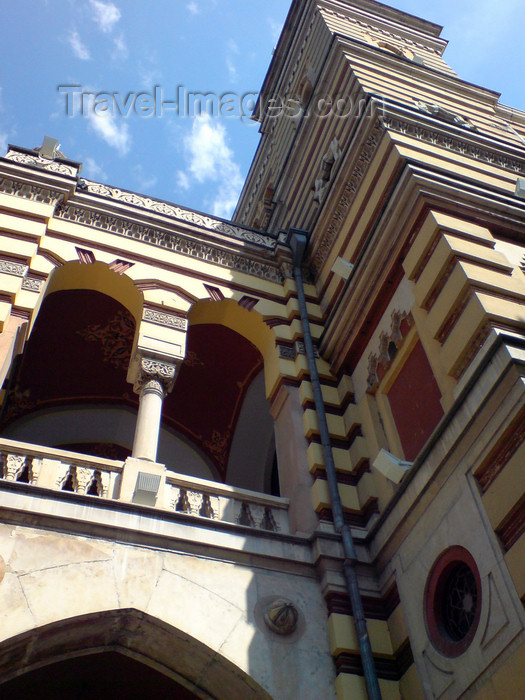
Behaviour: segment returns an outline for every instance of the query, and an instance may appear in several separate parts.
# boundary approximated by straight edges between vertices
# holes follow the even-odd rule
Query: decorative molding
[[[40,278],[29,277],[25,277],[22,283],[22,289],[28,291],[36,292],[40,292],[45,284],[45,280]]]
[[[348,214],[360,186],[367,172],[368,167],[374,156],[384,131],[383,120],[377,119],[360,153],[351,175],[344,187],[342,195],[334,208],[332,216],[320,240],[312,260],[312,266],[317,273],[327,258]]]
[[[76,251],[81,264],[95,264],[96,260],[95,254],[91,251],[87,249],[83,249],[76,246]]]
[[[428,44],[424,44],[404,36],[390,32],[382,28],[357,19],[346,14],[344,14],[323,6],[322,11],[324,13],[334,16],[347,22],[358,26],[366,30],[381,36],[401,42],[435,54],[440,57],[443,51],[433,47]],[[428,38],[434,42],[438,41],[434,38]]]
[[[280,358],[284,359],[295,360],[298,355],[306,355],[305,345],[303,340],[297,340],[293,345],[289,345],[282,343],[278,343],[277,346]],[[320,357],[318,347],[314,343],[314,355],[318,360]],[[278,319],[279,323],[274,325],[279,325],[286,322]]]
[[[113,271],[119,275],[123,275],[129,269],[134,265],[134,263],[120,259],[117,259],[109,265],[109,269]]]
[[[290,346],[279,343],[277,347],[279,355],[279,358],[288,360],[292,360],[292,361],[296,359],[296,351],[294,346]]]
[[[472,131],[478,131],[478,128],[468,119],[451,111],[445,109],[439,105],[432,103],[428,103],[421,101],[415,101],[415,107],[421,112],[430,116],[459,127]]]
[[[8,194],[44,204],[50,204],[54,206],[60,200],[62,196],[60,192],[45,188],[19,181],[4,178],[0,180],[0,193]]]
[[[276,248],[276,241],[272,237],[244,228],[231,224],[225,221],[168,203],[109,186],[81,179],[82,191],[130,205],[180,221],[217,233],[271,249]]]
[[[259,261],[253,258],[228,251],[200,241],[192,240],[174,232],[163,231],[92,210],[68,204],[60,204],[54,214],[59,218],[131,238],[143,242],[171,250],[175,252],[202,260],[243,273],[281,284],[285,279],[278,265]]]
[[[413,318],[410,311],[403,311],[393,310],[391,317],[391,326],[390,333],[383,332],[380,336],[378,349],[376,353],[370,353],[368,360],[368,370],[367,385],[368,391],[374,392],[389,368],[395,356],[402,345],[407,335],[414,323]]]
[[[314,183],[314,193],[313,197],[314,201],[321,203],[327,192],[330,181],[332,177],[334,165],[341,158],[342,152],[337,138],[334,138],[331,143],[328,150],[322,158],[318,173]]]
[[[487,491],[518,449],[525,442],[525,409],[523,409],[499,439],[479,468],[475,471],[474,475],[483,493]]]
[[[258,165],[257,170],[258,174],[251,188],[250,194],[246,198],[246,204],[241,208],[244,212],[242,223],[252,212],[252,205],[256,198],[261,183],[265,183],[271,179],[271,173],[267,181],[266,176],[266,170],[272,158],[274,148],[276,144],[276,140],[273,135],[277,127],[277,125],[281,123],[281,119],[271,119],[268,130],[263,134],[266,156],[263,162]],[[295,53],[296,59],[294,64],[288,72],[288,81],[281,94],[288,95],[292,94],[292,85],[296,79],[299,68],[302,63],[303,55],[307,45],[315,22],[318,16],[318,10],[315,9],[311,17],[310,22],[306,30],[303,41]],[[260,95],[259,99],[261,103],[268,96],[268,92]],[[292,277],[293,275],[285,275],[285,277]],[[244,190],[241,193],[241,202]],[[256,112],[253,117],[257,117]],[[248,183],[244,183],[246,188]]]
[[[497,166],[512,171],[521,175],[525,175],[525,161],[518,160],[477,144],[465,141],[458,137],[423,126],[418,122],[412,122],[387,114],[382,119],[384,125],[388,130],[403,134],[470,158]]]
[[[306,355],[306,350],[305,345],[303,340],[297,340],[294,345],[295,351],[297,355]],[[318,360],[320,357],[319,351],[317,345],[313,344],[314,355]]]
[[[258,303],[259,299],[245,295],[238,302],[241,307],[249,311],[253,310]]]
[[[142,319],[144,320],[157,325],[173,328],[178,330],[187,331],[188,325],[188,320],[175,314],[150,308],[144,308]]]
[[[127,309],[125,310],[119,310],[104,326],[101,324],[93,324],[84,329],[76,331],[86,342],[95,342],[100,344],[103,357],[103,361],[108,363],[117,369],[128,370],[130,355],[135,333],[135,323],[133,318]]]
[[[360,510],[352,509],[346,509],[343,514],[345,523],[356,528],[366,528],[372,516],[379,513],[378,499],[374,497],[370,497],[364,506]],[[316,512],[320,520],[326,522],[333,522],[333,516],[331,508],[324,508]]]
[[[400,599],[398,589],[395,582],[386,593],[382,597],[374,596],[363,596],[362,600],[365,616],[369,619],[373,619],[387,621],[400,603]],[[353,615],[351,602],[348,593],[339,591],[328,591],[325,596],[329,614],[335,613],[338,614]]]
[[[54,173],[71,177],[76,177],[78,168],[74,166],[48,159],[38,155],[35,156],[18,152],[19,151],[9,150],[5,157],[8,160],[21,164],[34,167],[42,170],[46,170]]]
[[[145,391],[157,391],[162,392],[163,397],[172,390],[175,380],[177,365],[171,362],[145,356],[139,356],[139,375],[137,380],[134,385],[134,391],[139,394]]]
[[[204,283],[204,288],[205,288],[210,298],[214,301],[218,302],[224,300],[224,295],[222,291],[217,287],[205,284]]]
[[[19,277],[24,277],[29,269],[28,265],[7,260],[0,260],[0,272],[3,273]]]
[[[283,598],[279,598],[268,605],[265,611],[264,620],[268,628],[277,634],[282,635],[290,635],[296,630],[299,619],[299,613],[295,605],[290,601]]]
[[[399,648],[393,657],[386,657],[374,656],[374,663],[378,677],[383,680],[399,681],[414,663],[414,659],[410,642],[408,638]],[[335,659],[337,674],[344,673],[361,676],[363,675],[363,667],[360,655],[352,652],[341,652]]]

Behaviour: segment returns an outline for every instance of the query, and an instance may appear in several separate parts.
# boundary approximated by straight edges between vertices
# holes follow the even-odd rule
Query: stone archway
[[[0,696],[25,700],[34,697],[48,698],[40,693],[33,695],[13,695],[15,691],[23,692],[36,688],[36,684],[56,673],[70,689],[81,687],[84,680],[89,691],[88,669],[99,670],[102,679],[109,678],[112,661],[114,665],[114,680],[126,672],[136,679],[137,688],[155,679],[163,690],[169,689],[172,694],[163,696],[183,700],[206,699],[229,700],[233,698],[271,700],[270,696],[249,676],[238,667],[204,644],[185,633],[151,616],[132,608],[85,615],[49,624],[11,638],[0,644]],[[86,698],[104,699],[106,696],[97,690],[96,694],[79,696],[79,700]],[[78,696],[54,694],[48,697],[57,700]],[[153,700],[162,695],[145,695]],[[107,694],[108,699],[116,696]]]

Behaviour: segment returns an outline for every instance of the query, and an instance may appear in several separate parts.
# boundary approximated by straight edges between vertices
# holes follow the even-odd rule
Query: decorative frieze
[[[168,203],[98,183],[82,180],[82,190],[91,194],[110,198],[119,202],[130,205],[171,218],[221,234],[271,249],[275,248],[276,242],[272,237],[244,228],[231,224],[225,221]]]
[[[17,163],[34,167],[42,170],[46,170],[54,173],[71,177],[76,177],[78,168],[73,165],[69,165],[63,162],[48,159],[38,155],[32,155],[13,150],[9,150],[5,157],[7,159]]]
[[[62,196],[60,192],[45,188],[19,181],[4,178],[0,180],[0,193],[18,196],[28,200],[46,204],[54,205],[59,201]]]
[[[383,124],[388,129],[414,138],[476,160],[491,164],[517,173],[525,176],[525,160],[518,160],[495,150],[480,146],[474,142],[469,142],[445,132],[422,126],[420,122],[411,122],[388,114],[383,117]]]
[[[443,49],[439,49],[432,46],[428,43],[422,43],[401,35],[388,31],[381,27],[373,25],[343,13],[339,12],[327,7],[323,7],[321,11],[325,14],[334,16],[351,24],[358,26],[367,31],[379,36],[385,37],[397,41],[406,43],[418,48],[435,54],[441,56],[446,44],[443,44]]]
[[[294,360],[296,359],[297,355],[306,355],[306,350],[304,342],[302,340],[298,340],[292,345],[288,345],[280,343],[277,346],[279,354],[279,357],[283,359]],[[320,356],[318,348],[314,343],[314,355],[318,360]]]
[[[45,283],[45,280],[39,278],[29,277],[25,277],[22,283],[22,289],[28,291],[36,292],[39,293],[42,289]]]
[[[95,211],[68,204],[58,206],[55,214],[58,218],[89,226],[168,249],[178,253],[202,260],[240,272],[282,284],[284,279],[279,266],[259,261],[250,256],[243,256],[197,240],[187,238],[173,232],[163,231]]]
[[[176,329],[183,331],[187,331],[188,325],[187,319],[172,313],[162,311],[150,308],[145,308],[143,312],[143,320],[158,325]]]
[[[0,260],[0,272],[11,275],[20,277],[24,277],[28,270],[28,266],[23,264],[7,260]]]
[[[320,269],[328,256],[345,220],[349,210],[352,205],[359,188],[366,174],[368,167],[374,156],[384,131],[383,123],[378,119],[375,123],[369,136],[359,155],[351,176],[344,187],[343,193],[334,209],[333,214],[320,241],[312,261],[312,265],[316,271]]]

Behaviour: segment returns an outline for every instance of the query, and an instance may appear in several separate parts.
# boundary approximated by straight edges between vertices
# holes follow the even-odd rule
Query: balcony
[[[6,482],[26,483],[41,495],[50,490],[61,493],[65,496],[69,493],[112,504],[116,510],[126,503],[141,503],[137,496],[137,463],[146,475],[151,464],[145,461],[133,460],[135,471],[130,470],[127,462],[111,460],[5,439],[0,441],[0,477]],[[141,504],[136,506],[146,509],[149,517],[155,516],[156,511],[160,518],[168,513],[187,523],[193,520],[198,524],[212,523],[218,527],[225,525],[246,527],[263,533],[290,534],[288,518],[288,500],[233,487],[218,483],[161,470],[161,475],[157,476],[158,490],[154,496],[154,505],[150,506]]]

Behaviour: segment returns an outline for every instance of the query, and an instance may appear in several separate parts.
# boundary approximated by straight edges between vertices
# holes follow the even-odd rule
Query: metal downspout
[[[344,518],[324,405],[311,334],[304,291],[301,265],[308,240],[308,233],[295,229],[289,229],[286,241],[293,253],[294,274],[296,282],[299,306],[305,346],[319,427],[335,530],[341,535],[345,559],[344,564],[344,573],[358,639],[366,686],[369,700],[382,700],[370,642],[356,571],[357,557],[350,526],[345,523]]]

